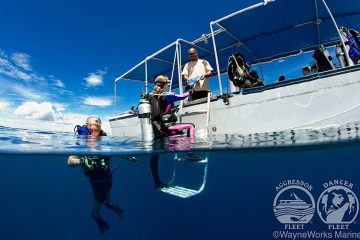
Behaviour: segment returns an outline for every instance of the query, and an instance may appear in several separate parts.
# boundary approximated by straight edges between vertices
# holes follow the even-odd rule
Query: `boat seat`
[[[182,133],[185,129],[187,132],[187,136],[191,138],[194,138],[195,136],[195,128],[194,124],[188,123],[180,123],[182,124],[178,124],[167,126],[166,128],[169,136],[178,135],[176,134]]]

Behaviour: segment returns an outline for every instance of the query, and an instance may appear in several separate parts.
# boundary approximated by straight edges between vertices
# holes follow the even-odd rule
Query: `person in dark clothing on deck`
[[[184,128],[181,128],[178,124],[178,127],[170,127],[166,126],[166,122],[163,117],[165,114],[170,113],[171,109],[173,103],[177,101],[182,100],[188,97],[190,93],[184,93],[186,94],[179,95],[172,93],[166,93],[169,81],[167,77],[163,75],[159,75],[155,80],[156,85],[153,92],[149,96],[149,100],[151,107],[151,119],[155,136],[157,138],[162,138],[171,135],[175,134],[177,129],[184,129],[191,126],[185,126],[183,123]],[[166,120],[170,122],[173,120],[176,122],[176,118],[174,119],[170,119]],[[169,117],[176,117],[170,115]]]

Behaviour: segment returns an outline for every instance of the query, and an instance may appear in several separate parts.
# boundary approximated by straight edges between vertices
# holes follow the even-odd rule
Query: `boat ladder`
[[[197,195],[203,191],[206,183],[207,178],[208,158],[208,153],[201,157],[192,153],[188,153],[182,152],[184,153],[176,153],[174,159],[174,165],[172,178],[165,188],[163,187],[157,190],[177,197],[184,198],[188,198]],[[182,186],[176,184],[176,179],[178,171],[178,165],[183,163],[188,164],[192,164],[201,165],[203,174],[202,177],[202,183],[198,188]]]
[[[183,103],[181,103],[181,114],[179,115],[180,117],[185,116],[201,114],[207,114],[205,115],[206,117],[205,124],[206,129],[207,129],[209,125],[210,115],[210,108],[211,96],[211,92],[208,92],[207,100],[206,109],[201,109],[193,111],[189,111],[184,113],[182,112],[183,110]]]

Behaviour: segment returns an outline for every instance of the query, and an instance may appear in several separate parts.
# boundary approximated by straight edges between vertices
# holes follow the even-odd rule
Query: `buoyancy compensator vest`
[[[239,53],[235,53],[237,54],[233,54],[229,57],[227,71],[229,79],[231,80],[236,87],[240,87],[244,84],[245,78],[248,74],[249,69],[250,71],[250,67],[245,61],[245,59],[243,55]]]
[[[86,176],[93,179],[103,179],[107,177],[107,176],[111,176],[111,170],[109,165],[110,157],[104,156],[84,156],[80,158],[80,162],[84,172],[85,176]]]
[[[91,134],[90,131],[86,125],[80,126],[81,125],[76,125],[74,128],[74,133],[80,135],[89,135]],[[101,130],[100,132],[100,136],[107,136],[107,133],[105,131]]]

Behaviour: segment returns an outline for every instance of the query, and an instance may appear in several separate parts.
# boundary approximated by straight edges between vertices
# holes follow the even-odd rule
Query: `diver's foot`
[[[105,203],[105,206],[110,209],[114,211],[119,218],[123,219],[123,215],[124,213],[123,209],[118,206],[114,204],[109,203]]]
[[[109,231],[110,226],[108,224],[102,217],[98,216],[97,216],[93,213],[92,212],[92,216],[96,222],[99,230],[103,235],[108,229]]]

